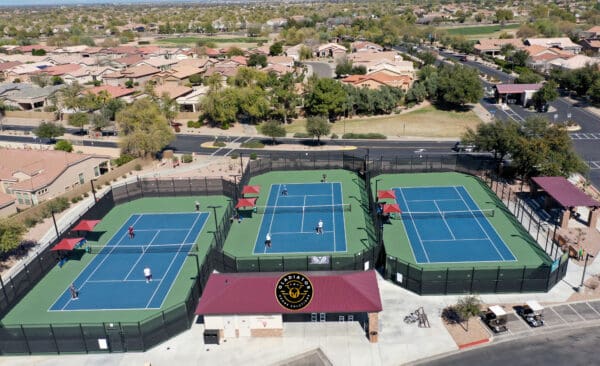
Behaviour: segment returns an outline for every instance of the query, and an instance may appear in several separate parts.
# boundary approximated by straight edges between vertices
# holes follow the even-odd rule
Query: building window
[[[311,322],[317,322],[317,313],[311,313]]]
[[[319,319],[320,322],[325,322],[326,320],[326,313],[319,313],[320,316]]]
[[[22,195],[19,191],[18,193],[17,191],[16,196],[19,204],[23,204],[23,200]]]
[[[345,321],[345,317],[342,315],[338,317],[338,321],[340,322],[344,322]]]
[[[94,176],[97,177],[100,175],[100,170],[99,166],[95,166],[94,169]]]
[[[79,173],[79,184],[83,185],[85,181],[84,179],[84,175],[83,173]]]
[[[25,193],[23,195],[24,200],[24,204],[29,205],[31,205],[31,202],[30,195]]]
[[[354,319],[353,315],[348,315],[347,319],[349,322],[354,321]]]

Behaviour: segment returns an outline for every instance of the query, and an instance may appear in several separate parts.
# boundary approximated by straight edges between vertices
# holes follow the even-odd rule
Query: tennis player
[[[281,195],[286,196],[288,195],[288,190],[286,185],[284,185],[282,186]]]
[[[129,226],[128,231],[128,232],[130,239],[133,239],[135,235],[134,231],[134,227],[133,226]]]
[[[73,283],[72,283],[69,288],[71,296],[72,299],[74,300],[78,299],[78,291]]]
[[[267,233],[266,236],[265,243],[265,247],[270,248],[271,248],[271,237],[270,233]]]
[[[147,266],[146,266],[143,271],[144,275],[146,279],[146,283],[148,283],[152,281],[152,276],[151,269]]]
[[[320,219],[317,225],[317,234],[323,234],[323,221]]]

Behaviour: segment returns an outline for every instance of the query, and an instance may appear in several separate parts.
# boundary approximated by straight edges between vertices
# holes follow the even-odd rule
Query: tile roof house
[[[582,45],[583,50],[590,52],[594,54],[598,54],[600,50],[600,39],[585,39],[587,40],[583,40],[579,43]]]
[[[130,95],[136,92],[136,90],[122,87],[118,86],[105,85],[102,85],[85,90],[85,93],[98,94],[103,91],[107,93],[110,97],[115,99]]]
[[[134,54],[115,59],[110,62],[117,67],[122,68],[126,68],[137,64],[143,61],[144,60],[143,56],[142,56],[138,54]]]
[[[537,45],[546,47],[550,48],[552,47],[557,48],[564,51],[568,51],[573,54],[577,54],[581,52],[582,46],[572,42],[570,38],[566,37],[558,37],[554,38],[529,38],[524,41],[525,45]]]
[[[193,91],[190,93],[177,98],[176,99],[177,104],[179,105],[180,111],[185,112],[191,112],[195,113],[199,110],[200,102],[201,98],[207,94],[209,90],[208,86],[201,85],[201,86],[194,87]]]
[[[18,207],[24,207],[36,205],[42,201],[52,198],[77,187],[100,175],[103,170],[110,169],[110,157],[104,156],[69,153],[62,151],[49,150],[7,149],[2,148],[0,153],[3,157],[0,162],[0,191],[11,195],[16,198]]]
[[[517,49],[523,48],[523,42],[519,39],[481,39],[473,46],[477,53],[482,54],[488,54],[493,56],[500,52],[503,46],[509,44],[513,45]]]
[[[2,218],[10,216],[17,213],[16,199],[11,195],[0,192],[0,218]]]
[[[48,86],[42,88],[35,85],[22,83],[7,83],[5,84],[0,84],[0,99],[6,104],[24,110],[29,110],[37,108],[42,108],[50,104],[49,98],[57,91],[64,87],[64,85]]]
[[[529,57],[526,62],[527,66],[539,72],[543,73],[548,72],[550,67],[549,62],[558,59],[565,59],[573,56],[573,55],[560,50],[556,48],[548,48],[543,46],[537,45],[531,46],[525,46],[524,49],[529,55]]]
[[[290,67],[290,68],[294,66],[294,60],[292,57],[286,56],[268,56],[267,59],[267,64],[270,65],[276,65],[274,64],[280,65],[286,67]]]
[[[160,70],[151,66],[147,65],[140,65],[138,66],[134,66],[127,69],[123,70],[117,72],[104,75],[103,79],[106,83],[106,84],[115,86],[124,85],[128,80],[132,80],[135,83],[142,85],[147,81],[154,75],[160,72]]]
[[[590,57],[583,55],[577,55],[567,59],[556,59],[549,62],[551,68],[565,70],[573,70],[582,68],[588,65],[593,65],[600,64],[600,58],[594,57]]]
[[[163,56],[157,56],[153,57],[144,59],[137,63],[139,65],[148,65],[154,67],[163,71],[171,69],[175,65],[180,61],[174,58],[168,59]]]
[[[177,85],[168,83],[168,84],[158,85],[154,87],[154,91],[157,96],[161,97],[166,94],[171,98],[169,99],[175,99],[186,95],[192,92],[192,88],[185,86]]]
[[[340,80],[344,83],[350,84],[356,87],[366,87],[370,89],[378,89],[384,86],[399,88],[403,89],[405,91],[409,89],[413,81],[409,76],[392,75],[379,71],[375,73],[364,75],[352,75]]]
[[[315,57],[330,58],[338,58],[346,54],[347,50],[344,46],[334,43],[326,43],[328,44],[319,45],[316,49],[314,53]]]
[[[366,41],[358,41],[351,43],[351,52],[363,52],[368,51],[377,52],[381,52],[385,49],[383,47],[379,45],[372,42]]]

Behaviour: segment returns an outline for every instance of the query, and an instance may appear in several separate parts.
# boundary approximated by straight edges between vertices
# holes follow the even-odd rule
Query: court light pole
[[[240,159],[240,174],[242,175],[244,174],[243,159],[243,153],[241,152],[239,153]]]
[[[218,224],[216,210],[217,208],[221,208],[222,206],[218,205],[220,206],[206,206],[209,208],[213,209],[213,213],[215,225],[215,229],[217,233],[218,231]]]
[[[375,182],[375,191],[376,195],[375,199],[377,203],[378,200],[378,182],[382,179],[376,179]]]
[[[51,214],[53,221],[54,227],[56,232],[57,238],[58,239],[60,235],[59,232],[57,225],[56,219],[55,218],[55,214],[54,210],[51,210]]]
[[[238,174],[232,174],[234,175],[230,175],[234,178],[235,190],[235,196],[236,202],[238,199],[238,191],[239,193],[237,178],[242,176]]]

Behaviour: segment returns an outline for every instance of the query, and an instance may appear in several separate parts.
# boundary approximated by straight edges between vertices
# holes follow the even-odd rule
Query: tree
[[[335,72],[337,78],[351,74],[352,68],[352,62],[345,58],[343,58],[338,61],[336,65]]]
[[[331,121],[338,117],[345,110],[346,105],[345,100],[347,96],[346,92],[342,86],[341,83],[335,80],[326,78],[318,79],[313,79],[309,80],[309,81],[305,98],[305,109],[309,115],[327,115]]]
[[[287,73],[275,81],[275,83],[272,87],[270,95],[271,109],[271,114],[272,118],[281,119],[284,123],[288,123],[288,118],[297,116],[296,108],[298,101],[298,96],[295,89],[295,81],[293,73]]]
[[[19,247],[23,239],[23,235],[25,234],[26,230],[25,226],[13,220],[6,218],[2,218],[4,219],[0,219],[0,252],[6,253]]]
[[[538,32],[537,31],[536,29],[528,24],[522,24],[519,28],[516,34],[518,38],[524,39],[536,36]]]
[[[73,150],[73,146],[70,141],[64,140],[59,140],[55,145],[54,149],[68,152],[72,152]]]
[[[554,81],[550,80],[543,85],[540,89],[533,94],[532,98],[532,102],[537,111],[542,111],[544,106],[550,102],[554,101],[558,96],[558,90],[557,92],[558,85]]]
[[[277,137],[286,137],[286,131],[279,121],[273,120],[265,122],[258,126],[260,132],[264,135],[272,138],[272,143],[275,144]]]
[[[460,324],[466,332],[468,329],[468,320],[472,317],[479,315],[480,311],[481,301],[477,296],[470,295],[463,297],[459,298],[457,304],[450,306],[446,308],[442,311],[442,316],[448,323],[453,324]],[[463,325],[466,320],[466,327]]]
[[[245,54],[243,50],[237,47],[233,46],[231,48],[230,46],[226,53],[227,57],[232,58],[230,57],[239,56],[244,56],[244,54]]]
[[[236,89],[232,88],[227,88],[223,90],[209,90],[208,94],[203,98],[201,100],[201,107],[204,112],[203,118],[207,120],[214,125],[219,125],[224,129],[229,128],[229,125],[237,120],[238,106],[238,97]]]
[[[588,92],[591,102],[595,105],[599,105],[600,103],[600,79],[599,79],[594,82],[594,83],[590,88]]]
[[[134,156],[141,157],[147,156],[158,152],[174,140],[175,136],[173,132],[161,112],[158,105],[147,98],[135,100],[135,102],[117,113],[117,121],[120,137],[120,145],[123,153],[130,154]]]
[[[60,136],[64,135],[66,129],[62,126],[53,122],[42,122],[33,132],[37,137],[42,138],[47,138],[52,140]]]
[[[79,112],[69,115],[68,121],[68,124],[75,127],[79,127],[83,133],[84,126],[88,124],[89,120],[88,118],[88,114],[83,112]]]
[[[511,61],[514,66],[517,66],[522,67],[526,65],[527,61],[529,58],[529,54],[527,51],[523,50],[518,50],[513,53],[511,57]]]
[[[497,21],[502,23],[513,19],[513,14],[512,10],[506,9],[498,9],[496,12],[495,16]]]
[[[283,52],[283,42],[274,42],[269,48],[269,55],[272,56],[277,56],[282,54]]]
[[[461,141],[465,144],[475,145],[479,150],[493,153],[495,158],[500,162],[506,157],[509,152],[514,151],[519,134],[519,124],[513,120],[504,121],[500,120],[496,120],[491,123],[480,123],[475,130],[468,128],[462,137]]]
[[[326,117],[320,116],[312,116],[307,119],[306,126],[306,130],[308,134],[314,137],[317,137],[317,143],[320,144],[320,137],[328,135],[330,133],[331,127]]]
[[[418,54],[418,58],[419,58],[423,61],[423,65],[425,66],[434,64],[436,60],[436,56],[431,52],[422,52]]]
[[[64,84],[64,80],[59,76],[52,76],[50,80],[50,83],[53,85],[60,85]]]
[[[99,112],[91,114],[90,119],[89,117],[89,122],[95,131],[100,131],[104,128],[108,127],[112,124],[110,118],[113,113],[109,110],[103,107]]]
[[[543,77],[529,69],[525,68],[519,75],[515,80],[515,83],[520,84],[533,84],[538,83],[543,80]]]
[[[407,104],[418,104],[422,102],[426,99],[427,95],[427,91],[423,83],[419,82],[415,82],[411,88],[407,92],[405,98]]]
[[[438,73],[437,90],[437,102],[454,108],[459,107],[463,108],[466,103],[475,103],[483,97],[483,87],[479,79],[478,73],[475,69],[463,67],[461,64],[449,67],[442,67]]]
[[[178,113],[178,105],[175,99],[172,99],[167,92],[163,93],[158,101],[161,113],[162,113],[170,124],[171,124]]]
[[[247,33],[248,37],[257,37],[260,35],[261,31],[261,26],[259,25],[252,25],[247,28]]]
[[[194,74],[190,76],[189,75],[188,81],[193,85],[198,85],[202,84],[203,76],[200,74]]]
[[[267,58],[265,55],[257,54],[252,54],[251,56],[250,54],[248,61],[247,60],[247,65],[251,67],[259,66],[263,68],[267,66]]]
[[[299,56],[300,60],[307,60],[312,58],[313,54],[312,49],[307,46],[302,45],[299,51]]]

